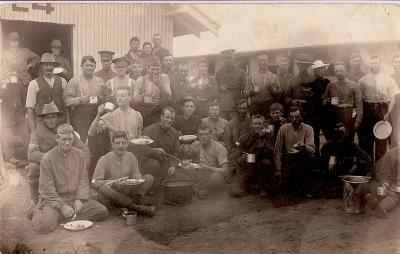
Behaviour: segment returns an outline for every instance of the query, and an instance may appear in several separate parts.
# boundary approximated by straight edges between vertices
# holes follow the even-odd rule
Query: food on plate
[[[134,144],[141,145],[147,145],[153,143],[153,140],[144,138],[138,138],[137,139],[133,139],[130,141]]]

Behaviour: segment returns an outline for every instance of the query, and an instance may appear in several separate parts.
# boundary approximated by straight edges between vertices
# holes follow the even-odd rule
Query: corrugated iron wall
[[[12,11],[12,4],[4,4],[0,5],[0,19],[43,22],[73,25],[73,42],[72,44],[74,73],[80,73],[79,68],[81,58],[85,55],[94,55],[98,61],[99,59],[97,52],[100,50],[111,50],[115,51],[117,56],[121,56],[127,52],[129,48],[129,39],[136,34],[141,40],[141,44],[145,41],[151,41],[151,38],[154,33],[160,33],[163,38],[163,46],[172,50],[173,32],[173,23],[171,18],[163,15],[168,10],[168,4],[159,4],[107,3],[86,4],[84,3],[51,3],[55,10],[49,14],[42,10],[36,10],[32,9],[32,4],[18,4],[16,6],[28,8],[28,12]]]

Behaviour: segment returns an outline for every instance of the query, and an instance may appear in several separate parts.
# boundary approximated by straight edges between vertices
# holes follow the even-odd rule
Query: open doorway
[[[2,20],[1,21],[2,34],[4,49],[8,47],[7,37],[10,32],[17,31],[22,39],[21,43],[21,47],[25,47],[31,50],[40,56],[44,53],[50,52],[50,44],[53,38],[57,38],[61,40],[62,46],[61,55],[69,59],[71,63],[73,63],[72,54],[72,25],[66,25],[50,23],[26,21]],[[37,68],[33,68],[28,71],[31,72],[32,78],[37,78]]]

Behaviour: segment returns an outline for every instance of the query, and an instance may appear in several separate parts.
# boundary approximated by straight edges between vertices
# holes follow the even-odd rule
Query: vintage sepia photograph
[[[123,254],[127,253],[272,254],[400,254],[400,6],[398,1],[376,2],[218,1],[72,1],[7,1],[0,3],[0,254]]]

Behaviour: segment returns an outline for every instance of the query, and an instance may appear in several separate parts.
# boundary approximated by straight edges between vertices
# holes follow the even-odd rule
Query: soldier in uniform
[[[216,79],[218,84],[219,96],[219,102],[221,106],[221,114],[225,119],[230,120],[234,118],[236,114],[235,110],[235,106],[236,100],[242,97],[242,92],[245,88],[246,84],[246,73],[235,65],[234,49],[221,51],[221,54],[224,58],[224,66],[216,72]]]
[[[72,70],[70,61],[66,58],[60,55],[62,46],[60,39],[53,39],[50,45],[50,49],[55,58],[56,62],[58,62],[63,69],[63,72],[59,74],[62,77],[67,81],[69,81],[72,77]]]
[[[100,77],[103,81],[105,83],[116,76],[116,74],[112,69],[111,67],[112,63],[112,59],[115,53],[111,51],[99,51],[100,59],[101,59],[102,69],[101,69],[94,74],[95,76]]]

